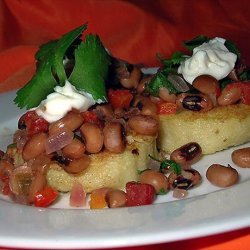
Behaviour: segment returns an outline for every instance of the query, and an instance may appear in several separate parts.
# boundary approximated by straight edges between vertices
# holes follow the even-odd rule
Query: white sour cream
[[[36,113],[43,118],[49,122],[53,122],[58,120],[66,115],[73,108],[77,109],[81,111],[86,111],[91,106],[95,104],[94,100],[90,94],[83,92],[78,92],[74,86],[70,82],[66,81],[64,87],[57,86],[54,88],[54,92],[48,95],[46,99],[42,101],[36,109]]]
[[[224,44],[226,39],[220,38],[214,38],[208,42],[201,45],[195,48],[194,48],[192,56],[183,62],[181,64],[178,69],[178,73],[183,75],[184,79],[191,84],[196,77],[200,75],[210,75],[214,77],[218,80],[220,80],[227,76],[232,70],[234,68],[237,57],[237,55],[229,51]]]

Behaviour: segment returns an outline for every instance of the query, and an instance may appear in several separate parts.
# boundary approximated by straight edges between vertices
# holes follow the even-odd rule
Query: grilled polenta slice
[[[207,112],[182,111],[173,115],[161,115],[159,119],[160,121],[160,128],[158,141],[159,147],[169,153],[183,145],[190,142],[195,142],[199,143],[204,154],[211,154],[229,147],[239,145],[244,143],[250,141],[250,106],[242,104],[236,104],[238,105],[220,106],[216,107]]]
[[[64,192],[70,191],[74,183],[77,182],[81,183],[87,193],[99,188],[106,187],[120,189],[124,189],[127,182],[130,181],[138,181],[138,170],[143,170],[148,167],[149,157],[148,155],[156,156],[156,137],[149,136],[129,135],[127,138],[127,145],[125,151],[119,154],[111,153],[106,150],[96,154],[90,154],[91,162],[87,169],[86,169],[81,173],[77,175],[69,174],[60,166],[56,163],[51,164],[47,174],[47,180],[48,184],[59,191]]]

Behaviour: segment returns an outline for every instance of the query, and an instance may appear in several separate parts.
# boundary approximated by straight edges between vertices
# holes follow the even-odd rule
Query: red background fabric
[[[158,66],[155,53],[159,53],[166,57],[177,50],[183,50],[182,41],[191,39],[200,34],[210,37],[218,36],[234,41],[240,50],[246,63],[250,66],[250,51],[249,47],[250,37],[250,5],[248,0],[240,0],[236,1],[226,0],[136,0],[130,1],[108,0],[36,0],[0,0],[0,92],[12,90],[22,86],[30,79],[35,69],[34,55],[40,45],[50,40],[55,39],[72,29],[88,21],[88,32],[98,34],[104,44],[111,52],[115,56],[133,63],[142,63],[146,66]],[[221,235],[180,242],[147,247],[142,249],[164,249],[168,248],[175,249],[204,249],[209,250],[224,249],[247,249],[250,244],[250,229],[244,229]]]

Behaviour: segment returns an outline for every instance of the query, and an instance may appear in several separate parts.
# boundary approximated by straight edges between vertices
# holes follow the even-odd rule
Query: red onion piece
[[[9,183],[10,189],[15,195],[19,195],[20,194],[22,190],[21,191],[19,183],[20,181],[20,176],[28,175],[32,176],[32,171],[31,167],[30,167],[26,165],[22,165],[14,169],[12,173],[10,175]]]
[[[169,74],[167,78],[173,85],[176,89],[177,91],[181,92],[185,92],[189,90],[188,84],[185,81],[181,76],[173,74]]]
[[[45,144],[45,149],[47,154],[49,154],[57,151],[61,149],[72,142],[74,135],[75,134],[71,131],[65,128],[64,128],[57,133],[50,136]]]
[[[75,182],[73,186],[70,193],[70,206],[75,207],[82,207],[86,205],[86,193],[83,188],[81,184],[79,182]]]
[[[185,198],[186,197],[188,193],[187,190],[176,188],[173,190],[173,197],[179,199]]]

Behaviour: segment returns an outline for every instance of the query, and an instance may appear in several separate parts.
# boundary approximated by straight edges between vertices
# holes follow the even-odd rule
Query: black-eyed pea
[[[241,88],[227,88],[227,87],[223,89],[221,94],[218,98],[217,101],[220,106],[222,106],[234,104],[238,102],[241,98],[242,93],[240,89]]]
[[[236,169],[235,169],[230,166],[225,166],[218,164],[213,164],[207,169],[206,174],[207,179],[214,185],[223,188],[231,186],[237,183],[239,178],[239,175]]]
[[[65,171],[71,174],[78,174],[85,170],[89,165],[91,162],[91,160],[89,156],[88,155],[84,155],[80,158],[78,158],[73,160],[69,162],[69,164],[64,166]]]
[[[127,196],[125,192],[117,189],[118,190],[112,190],[108,191],[105,198],[109,208],[115,208],[122,207],[126,206],[127,200]]]
[[[159,124],[157,120],[150,116],[142,115],[134,115],[136,116],[131,116],[128,121],[128,123],[129,127],[137,133],[139,134],[152,136],[157,135],[159,126]]]
[[[181,165],[182,167],[189,166],[195,163],[201,159],[202,155],[202,150],[199,144],[195,142],[191,142],[184,145],[179,148],[175,149],[170,155],[170,159]]]
[[[198,186],[201,182],[202,178],[200,174],[197,170],[193,169],[187,169],[185,170],[183,169],[180,175],[177,175],[177,174],[173,172],[168,176],[168,180],[171,188],[173,189],[177,188],[187,190],[193,187]]]
[[[122,125],[118,122],[111,122],[106,124],[103,130],[104,140],[104,145],[107,150],[114,153],[122,153],[125,149],[125,141],[123,137],[123,129]]]
[[[194,94],[182,93],[178,95],[176,101],[177,106],[182,109],[185,109],[197,112],[206,112],[212,109],[214,106],[212,99],[207,95],[203,94]]]
[[[72,159],[80,158],[84,153],[85,151],[85,147],[84,143],[80,140],[76,138],[73,138],[72,142],[64,147],[62,150],[63,155]]]
[[[70,111],[72,112],[67,113],[64,117],[57,121],[51,124],[49,128],[49,133],[50,135],[57,134],[61,129],[66,128],[70,130],[70,131],[74,131],[79,128],[82,124],[83,123],[83,119],[82,115],[78,112]]]
[[[155,188],[156,194],[160,194],[165,193],[167,192],[169,188],[169,184],[168,179],[164,174],[159,172],[155,170],[146,170],[142,172],[139,177],[139,182],[152,185]]]
[[[133,88],[137,88],[138,85],[141,77],[141,71],[138,67],[134,66],[133,67],[133,68],[128,78],[121,78],[120,81],[121,85],[126,88],[129,89]]]
[[[233,151],[231,157],[233,162],[238,166],[244,168],[250,168],[250,147],[248,147],[239,149]]]
[[[201,76],[196,77],[192,83],[192,86],[201,92],[201,93],[209,95],[212,94],[216,95],[219,91],[220,90],[219,83],[217,79],[209,75],[199,75]]]
[[[103,142],[104,138],[103,133],[101,129],[98,125],[93,123],[87,122],[88,123],[84,123],[80,128],[81,135],[83,136],[86,149],[87,152],[92,153],[97,153],[101,151],[103,146]]]
[[[23,149],[22,154],[24,161],[27,161],[32,159],[45,152],[45,143],[47,142],[48,136],[46,133],[42,133],[42,132],[34,135],[27,141]]]
[[[174,103],[176,102],[177,96],[175,94],[171,94],[168,89],[164,87],[160,87],[159,92],[159,97],[163,100],[167,102]]]

